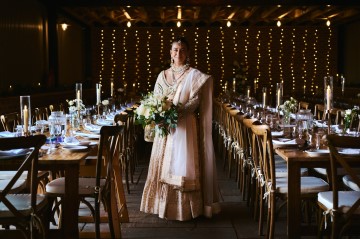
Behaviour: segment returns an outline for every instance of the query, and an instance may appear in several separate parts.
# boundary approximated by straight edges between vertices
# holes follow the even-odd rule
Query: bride
[[[212,90],[213,86],[212,77],[203,73],[196,69],[189,66],[189,44],[184,37],[179,37],[172,42],[170,53],[171,57],[171,67],[158,75],[154,90],[154,94],[166,95],[176,104],[180,105],[178,125],[168,136],[155,135],[152,150],[147,178],[142,197],[140,210],[147,213],[158,214],[160,218],[184,221],[203,215],[209,217],[220,211],[214,152],[212,138]]]

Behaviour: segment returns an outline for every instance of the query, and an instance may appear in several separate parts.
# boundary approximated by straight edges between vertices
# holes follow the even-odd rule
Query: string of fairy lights
[[[306,28],[305,31],[305,32],[302,38],[303,38],[304,46],[303,45],[302,55],[303,63],[302,70],[303,72],[302,77],[303,87],[304,93],[306,89],[307,75],[307,57],[306,59],[307,53],[306,55],[307,47],[307,42],[306,40],[308,36],[308,32]]]
[[[269,61],[268,66],[268,74],[270,85],[272,85],[272,68],[273,64],[272,59],[272,51],[271,53],[272,45],[272,33],[273,29],[271,28],[268,35],[269,35],[269,40],[267,44],[268,54]]]
[[[101,85],[103,78],[103,74],[105,69],[103,68],[105,67],[104,64],[104,32],[103,28],[100,32],[100,59],[101,65],[99,73],[99,82]]]
[[[222,27],[220,28],[221,32],[221,37],[220,41],[221,47],[220,52],[221,50],[221,62],[220,71],[221,69],[220,83],[222,86],[222,82],[224,81],[225,74],[225,72],[224,65],[225,67],[224,52],[224,48],[225,50],[224,43],[224,32],[222,28]]]
[[[199,43],[198,38],[199,40],[199,34],[198,32],[199,28],[196,28],[194,34],[194,67],[196,67],[197,69],[198,65],[198,47]],[[222,81],[221,84],[222,86]]]
[[[291,85],[292,90],[295,90],[296,79],[295,76],[294,65],[296,49],[295,39],[296,37],[295,32],[295,28],[293,28],[291,35],[291,44],[292,48],[290,68],[292,83],[292,87]],[[283,80],[282,83],[284,83]]]
[[[316,28],[314,33],[315,37],[315,40],[313,44],[313,54],[314,52],[313,64],[314,66],[313,75],[311,79],[311,92],[313,96],[315,93],[314,88],[315,84],[315,80],[317,73],[317,67],[318,53],[317,49],[318,37],[318,31]]]
[[[251,28],[240,27],[228,28],[210,28],[201,29],[196,26],[193,30],[177,28],[147,29],[145,31],[133,28],[104,30],[99,28],[98,35],[99,52],[98,83],[107,84],[114,80],[115,85],[122,85],[126,88],[129,82],[132,88],[128,89],[142,92],[152,90],[157,77],[155,69],[159,64],[169,60],[168,49],[176,35],[184,35],[191,44],[191,66],[211,75],[216,79],[214,87],[220,89],[224,87],[226,82],[231,80],[235,73],[233,65],[234,59],[248,68],[246,75],[247,79],[246,84],[251,86],[254,92],[264,86],[269,86],[268,91],[271,95],[275,82],[282,82],[291,86],[292,92],[309,91],[314,95],[322,85],[323,74],[331,75],[332,72],[336,72],[335,59],[333,32],[331,27],[308,28],[294,27],[281,27],[280,29],[255,27]],[[328,44],[319,44],[320,40]],[[320,64],[321,58],[326,64]],[[229,45],[232,50],[226,50]]]

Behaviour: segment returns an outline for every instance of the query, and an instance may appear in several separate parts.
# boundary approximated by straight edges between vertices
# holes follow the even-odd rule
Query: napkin
[[[272,130],[271,135],[276,137],[281,136],[285,135],[284,134],[284,132],[282,131],[273,131]]]
[[[100,131],[101,127],[100,125],[96,125],[88,123],[85,123],[84,126],[85,129],[89,131],[93,131],[98,132]]]
[[[113,121],[108,120],[104,119],[97,119],[96,123],[101,126],[108,126],[111,125],[109,126],[113,125]]]
[[[281,138],[277,139],[273,139],[273,144],[278,145],[297,145],[296,140],[297,139],[290,139]]]
[[[79,144],[79,140],[72,136],[68,136],[70,137],[65,137],[64,140],[65,143],[71,145],[77,145]]]

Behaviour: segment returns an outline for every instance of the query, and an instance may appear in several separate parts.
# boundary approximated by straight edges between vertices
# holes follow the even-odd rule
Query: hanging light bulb
[[[329,19],[326,21],[326,25],[329,27],[331,24],[330,20]]]
[[[277,22],[277,26],[280,27],[281,25],[281,21],[279,19]]]
[[[67,31],[66,30],[68,26],[68,24],[64,23],[62,23],[61,26],[63,31]]]
[[[129,27],[131,27],[131,22],[129,20],[127,23],[127,27],[131,28]]]
[[[231,21],[229,19],[227,22],[227,27],[230,27],[231,25]]]
[[[177,21],[177,27],[181,27],[181,22],[179,21]]]

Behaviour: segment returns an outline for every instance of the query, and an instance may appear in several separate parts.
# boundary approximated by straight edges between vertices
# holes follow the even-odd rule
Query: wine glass
[[[49,132],[50,136],[49,141],[50,139],[50,145],[48,153],[49,152],[50,152],[52,148],[55,148],[55,145],[53,143],[53,138],[55,137],[55,133],[56,129],[55,124],[54,122],[50,122],[49,127]]]

